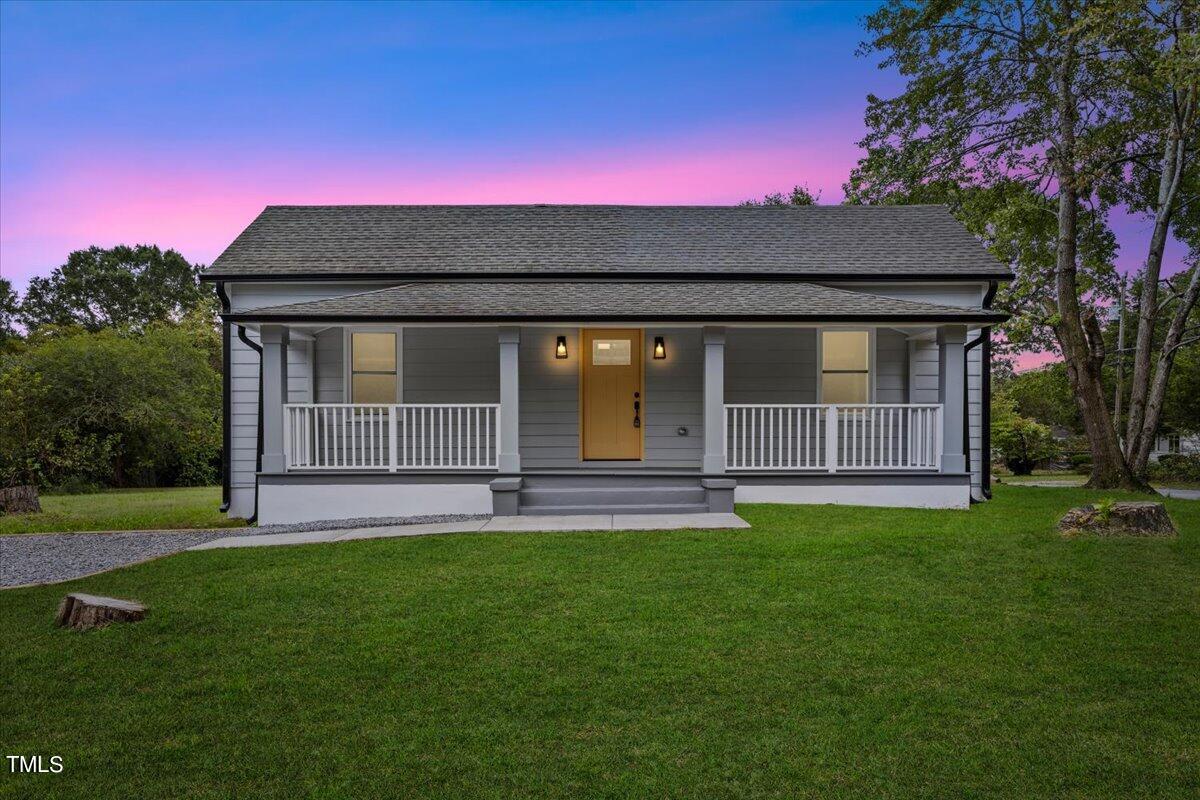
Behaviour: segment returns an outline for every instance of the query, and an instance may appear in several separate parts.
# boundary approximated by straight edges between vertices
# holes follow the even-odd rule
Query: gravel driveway
[[[0,587],[63,581],[181,551],[198,544],[225,537],[439,522],[447,522],[479,518],[479,515],[427,515],[415,517],[356,519],[297,524],[187,531],[145,531],[90,533],[22,534],[0,536]]]

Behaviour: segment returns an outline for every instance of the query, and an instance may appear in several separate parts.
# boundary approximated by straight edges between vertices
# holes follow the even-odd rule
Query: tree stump
[[[0,489],[0,515],[9,514],[41,513],[41,508],[36,487],[32,485],[23,485]]]
[[[114,622],[135,622],[144,619],[147,612],[146,606],[136,602],[81,593],[67,594],[61,602],[56,615],[56,624],[60,627],[69,627],[79,630],[87,630],[103,627]]]
[[[1177,529],[1162,503],[1149,501],[1115,502],[1109,505],[1101,504],[1089,505],[1071,509],[1060,521],[1058,527],[1065,534],[1089,533],[1104,536],[1168,536],[1177,534]]]

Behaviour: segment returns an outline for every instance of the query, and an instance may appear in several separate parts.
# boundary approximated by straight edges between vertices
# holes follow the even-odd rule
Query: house
[[[1149,456],[1150,462],[1158,462],[1162,456],[1177,455],[1191,455],[1200,454],[1200,435],[1193,434],[1189,435],[1164,431],[1155,437],[1153,448]]]
[[[960,508],[988,496],[989,327],[1006,317],[990,308],[997,284],[1011,276],[942,206],[820,206],[801,208],[538,206],[275,206],[266,208],[204,273],[222,298],[225,342],[226,509],[265,522],[466,512],[516,514],[730,510],[734,501]]]

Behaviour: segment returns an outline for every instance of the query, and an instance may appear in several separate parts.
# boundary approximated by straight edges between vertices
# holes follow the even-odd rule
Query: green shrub
[[[42,487],[76,485],[139,486],[208,483],[215,479],[221,444],[220,409],[219,336],[210,321],[199,316],[180,322],[152,323],[141,331],[107,329],[91,332],[78,328],[40,328],[23,349],[0,362],[0,482],[33,483]]]
[[[1049,427],[1016,414],[1014,401],[1002,393],[997,393],[993,400],[993,411],[991,423],[992,447],[1014,475],[1030,475],[1038,462],[1056,457],[1060,451]]]
[[[1200,483],[1200,454],[1171,454],[1161,456],[1157,463],[1150,464],[1149,471],[1151,479],[1161,481],[1170,481],[1196,483]]]

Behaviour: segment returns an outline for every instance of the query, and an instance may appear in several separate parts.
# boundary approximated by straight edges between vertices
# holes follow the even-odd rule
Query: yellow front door
[[[642,331],[635,329],[585,329],[581,335],[581,408],[582,458],[586,460],[640,460],[643,454],[642,424],[644,405],[642,381]]]

